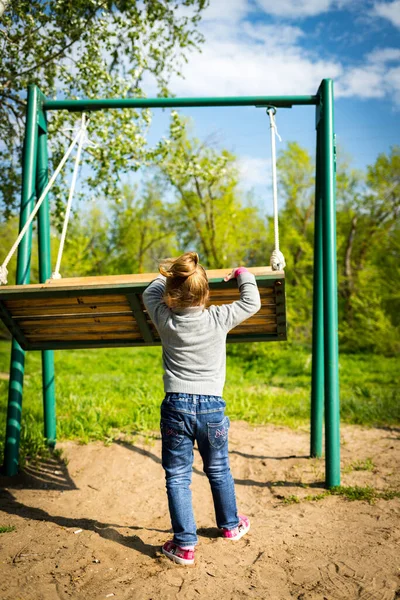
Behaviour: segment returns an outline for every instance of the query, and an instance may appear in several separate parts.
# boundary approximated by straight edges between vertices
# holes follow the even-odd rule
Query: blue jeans
[[[210,482],[214,504],[217,527],[231,529],[239,524],[233,478],[230,471],[228,453],[228,441],[229,419],[224,415],[225,403],[221,397],[178,393],[167,393],[161,406],[162,463],[166,476],[166,484],[169,507],[175,543],[180,546],[188,546],[197,544],[196,526],[193,513],[190,485],[192,480],[193,448],[196,439],[203,462],[203,469]]]

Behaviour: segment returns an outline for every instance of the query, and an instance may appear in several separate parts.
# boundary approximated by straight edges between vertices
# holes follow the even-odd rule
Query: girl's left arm
[[[165,303],[163,299],[164,295],[166,278],[160,274],[156,279],[151,282],[144,292],[142,296],[144,304],[153,322],[156,326],[158,328],[164,324],[170,314],[170,310]]]

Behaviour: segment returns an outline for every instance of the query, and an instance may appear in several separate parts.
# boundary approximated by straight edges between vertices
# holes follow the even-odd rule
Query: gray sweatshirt
[[[180,310],[172,310],[163,302],[166,278],[160,275],[149,285],[143,294],[143,301],[150,316],[159,333],[163,349],[164,387],[165,392],[176,392],[192,394],[222,396],[225,381],[226,361],[226,336],[229,331],[256,313],[261,307],[260,297],[255,278],[250,272],[245,272],[237,276],[238,285],[240,292],[240,300],[219,306],[212,305],[208,308],[200,307],[193,307]]]

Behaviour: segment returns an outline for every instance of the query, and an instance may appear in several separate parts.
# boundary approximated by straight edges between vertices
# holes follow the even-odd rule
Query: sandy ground
[[[13,479],[3,477],[0,498],[0,526],[15,525],[15,531],[0,535],[0,599],[5,600],[99,599],[104,598],[149,600],[219,598],[223,599],[258,598],[276,600],[295,598],[299,600],[391,600],[400,597],[400,534],[399,525],[400,499],[379,500],[373,505],[336,496],[290,504],[284,502],[285,497],[296,495],[300,498],[323,491],[324,461],[308,458],[309,436],[307,432],[274,427],[253,427],[243,422],[233,422],[230,434],[230,455],[240,510],[251,517],[251,532],[236,544],[220,538],[214,522],[211,494],[196,450],[192,489],[200,540],[194,567],[182,567],[172,563],[159,552],[161,544],[171,537],[160,451],[160,439],[124,438],[107,447],[100,442],[82,446],[70,442],[60,444],[68,461],[67,465],[51,460]],[[345,425],[342,429],[343,485],[371,485],[380,490],[400,489],[399,460],[400,436],[398,430],[366,429]],[[355,471],[350,464],[370,457],[375,465],[373,471]]]

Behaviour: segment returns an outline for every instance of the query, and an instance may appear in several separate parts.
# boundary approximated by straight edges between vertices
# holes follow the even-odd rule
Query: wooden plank
[[[39,335],[47,336],[46,335],[60,334],[60,336],[71,333],[99,333],[128,332],[141,333],[136,323],[132,323],[132,325],[124,323],[120,324],[91,324],[83,323],[82,326],[72,325],[62,326],[49,324],[44,327],[38,327],[35,325],[27,326],[23,331],[26,336]]]
[[[27,308],[34,306],[38,308],[43,307],[67,307],[79,305],[127,305],[128,303],[125,294],[112,294],[108,295],[100,295],[80,296],[56,298],[42,298],[38,297],[26,299],[20,298],[13,300],[8,300],[4,301],[9,310],[21,308]]]
[[[57,340],[51,340],[35,342],[29,342],[24,350],[36,351],[47,350],[67,350],[84,349],[107,348],[143,347],[160,346],[160,343],[153,343],[151,344],[143,342],[142,337],[137,340],[132,339],[104,340],[71,340],[67,341]]]
[[[46,326],[50,323],[52,326],[67,327],[82,323],[85,324],[103,323],[108,324],[131,323],[131,322],[135,323],[135,320],[132,314],[122,314],[111,313],[111,315],[107,314],[102,314],[98,316],[94,315],[87,316],[86,314],[80,315],[69,315],[62,317],[51,315],[36,317],[24,318],[20,320],[18,319],[13,319],[23,328],[32,324],[39,326]]]
[[[257,326],[263,326],[264,324],[268,324],[272,323],[277,324],[277,321],[275,316],[263,316],[259,317],[255,316],[250,318],[245,321],[240,325],[250,323]]]
[[[234,334],[245,334],[254,332],[255,333],[272,333],[277,332],[277,324],[264,324],[263,326],[247,325],[242,324],[230,331],[227,335]]]
[[[229,299],[235,299],[235,300],[240,298],[240,292],[238,288],[232,288],[228,289],[210,289],[210,299],[219,299],[226,298],[231,301],[233,301]],[[259,292],[261,297],[271,297],[275,295],[274,287],[259,287]]]
[[[243,326],[249,324],[260,326],[271,324],[277,324],[277,320],[275,316],[265,316],[257,317],[259,316],[254,316],[242,322],[238,327]]]
[[[77,340],[83,341],[86,340],[118,340],[122,339],[131,340],[141,340],[142,338],[140,333],[132,333],[126,334],[122,333],[112,334],[114,333],[96,334],[73,334],[71,335],[65,333],[46,335],[39,334],[32,336],[27,336],[28,343],[34,343],[58,340],[62,342]]]
[[[231,344],[242,343],[264,342],[281,341],[276,332],[272,332],[268,333],[264,332],[262,333],[249,333],[237,335],[228,335],[227,339],[227,343]]]
[[[79,288],[86,289],[90,287],[103,287],[110,288],[122,285],[137,284],[146,285],[159,275],[159,273],[146,273],[144,274],[133,274],[83,277],[69,278],[65,278],[57,280],[48,280],[47,282],[39,284],[31,284],[23,286],[10,286],[3,288],[5,293],[12,291],[23,292],[29,290],[60,290],[68,288]],[[284,278],[284,272],[280,271],[272,271],[271,267],[251,267],[248,270],[258,277],[268,277],[274,279]],[[210,280],[218,280],[223,281],[224,277],[232,270],[228,269],[208,270],[207,275]]]
[[[235,328],[236,332],[244,332],[250,330],[261,331],[259,332],[266,331],[277,331],[277,326],[276,322],[264,323],[256,323],[246,322],[241,324]]]
[[[68,309],[52,308],[41,308],[37,309],[33,307],[29,309],[18,310],[12,313],[12,317],[16,319],[32,317],[40,317],[45,318],[54,315],[61,317],[65,316],[69,317],[81,314],[82,316],[109,315],[133,315],[129,305],[120,308],[111,306],[109,307],[99,307],[81,306],[77,305]]]

